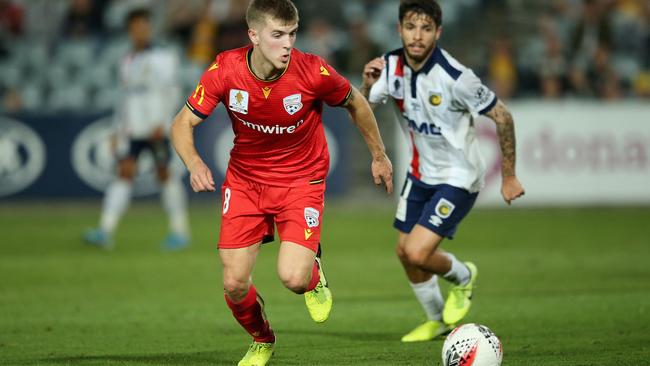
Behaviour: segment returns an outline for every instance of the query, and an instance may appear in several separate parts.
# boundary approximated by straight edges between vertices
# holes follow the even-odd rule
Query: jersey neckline
[[[251,64],[251,60],[252,54],[254,47],[250,47],[246,52],[246,62],[248,70],[250,73],[256,80],[268,83],[276,81],[282,77],[287,71],[291,63],[292,58],[293,50],[291,52],[288,64],[287,65],[281,74],[271,79],[264,79],[260,78],[253,72]]]
[[[406,54],[405,56],[406,50],[403,48],[401,48],[402,52],[402,56],[404,59],[404,64],[411,70],[413,74],[428,74],[431,70],[439,61],[442,56],[442,53],[438,45],[436,45],[427,59],[423,65],[417,70],[416,70],[409,65],[406,59]]]

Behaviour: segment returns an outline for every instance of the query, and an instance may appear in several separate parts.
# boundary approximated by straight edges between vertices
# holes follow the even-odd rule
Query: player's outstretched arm
[[[524,195],[525,192],[515,173],[516,155],[516,145],[514,123],[512,115],[506,106],[499,100],[497,103],[486,115],[492,119],[496,124],[500,147],[502,155],[502,185],[501,192],[505,202],[509,204],[514,200]]]
[[[190,173],[190,182],[192,187],[195,192],[210,191],[215,191],[214,179],[210,170],[200,157],[195,147],[193,137],[193,128],[202,122],[203,120],[195,115],[187,106],[183,106],[174,119],[171,130],[171,138],[174,148],[181,158]]]
[[[343,106],[349,111],[353,123],[357,126],[367,145],[373,158],[371,168],[375,184],[380,185],[384,183],[388,193],[392,193],[393,188],[392,175],[392,165],[385,152],[384,144],[379,131],[375,117],[367,101],[355,87],[351,86],[351,95]]]

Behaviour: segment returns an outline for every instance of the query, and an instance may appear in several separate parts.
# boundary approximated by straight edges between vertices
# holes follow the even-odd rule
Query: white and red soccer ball
[[[469,323],[457,327],[448,335],[443,345],[442,352],[442,360],[443,366],[500,366],[502,361],[503,351],[501,343],[497,336],[488,327],[477,324]]]

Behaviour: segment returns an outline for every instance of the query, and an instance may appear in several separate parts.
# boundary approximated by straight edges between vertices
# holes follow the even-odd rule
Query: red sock
[[[271,343],[275,342],[275,337],[273,332],[269,325],[268,321],[264,319],[261,304],[258,302],[256,288],[251,284],[247,295],[241,302],[237,303],[233,302],[227,295],[224,296],[227,304],[231,310],[235,318],[246,331],[253,337],[256,342]]]
[[[320,279],[319,269],[318,265],[316,261],[314,261],[314,266],[313,266],[311,279],[307,287],[306,291],[312,291],[317,285]]]

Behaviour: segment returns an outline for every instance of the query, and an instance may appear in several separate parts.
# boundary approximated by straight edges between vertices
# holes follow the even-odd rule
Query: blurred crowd
[[[551,0],[539,10],[539,15],[528,19],[532,24],[530,31],[517,36],[516,27],[495,36],[490,47],[484,74],[499,94],[508,97],[533,95],[548,98],[559,98],[569,96],[613,100],[632,97],[650,97],[650,0]]]
[[[42,112],[109,110],[116,99],[116,71],[119,60],[128,50],[124,20],[129,11],[143,7],[151,9],[158,41],[176,50],[182,60],[181,80],[185,91],[191,90],[204,68],[219,51],[248,44],[245,20],[246,0],[0,0],[0,109],[6,113],[25,111]],[[650,0],[442,0],[444,29],[441,46],[448,49],[465,64],[473,68],[503,98],[595,98],[609,100],[650,97]],[[322,56],[354,82],[358,82],[360,70],[367,61],[400,45],[396,30],[398,0],[295,0],[302,18],[297,47]]]

